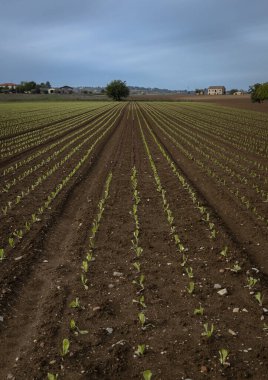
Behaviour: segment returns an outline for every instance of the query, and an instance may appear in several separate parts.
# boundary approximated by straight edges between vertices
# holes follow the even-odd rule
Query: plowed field
[[[203,103],[163,102],[82,102],[44,103],[0,104],[0,217],[0,330],[1,352],[0,379],[64,379],[71,380],[146,379],[210,379],[267,379],[268,363],[268,115]]]

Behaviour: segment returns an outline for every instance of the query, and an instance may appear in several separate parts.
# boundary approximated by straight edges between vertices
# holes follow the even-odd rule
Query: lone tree
[[[125,80],[124,82],[120,80],[113,80],[107,85],[106,90],[107,95],[114,100],[119,101],[123,99],[121,98],[126,98],[129,94],[129,89],[127,86]]]
[[[262,84],[258,83],[254,84],[255,85],[250,86],[249,91],[251,95],[251,98],[252,102],[256,102],[260,103],[267,99],[268,99],[268,82]]]

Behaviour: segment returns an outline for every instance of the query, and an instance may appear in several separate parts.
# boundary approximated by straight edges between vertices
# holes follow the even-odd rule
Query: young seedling
[[[151,380],[152,376],[152,372],[149,370],[147,370],[143,372],[143,379],[146,380]]]
[[[62,347],[61,356],[64,356],[62,357],[66,356],[69,351],[70,343],[70,342],[66,337],[64,340],[63,338]]]
[[[187,288],[186,289],[189,294],[192,294],[194,291],[195,287],[195,283],[194,282],[190,282]]]
[[[139,356],[143,356],[145,352],[146,347],[145,344],[141,344],[143,345],[138,345],[138,347],[136,351],[135,352],[136,355]]]
[[[80,330],[73,319],[71,319],[70,324],[70,328],[73,332],[74,330],[75,335],[81,334],[82,335],[88,334],[88,331],[86,330]]]
[[[4,258],[4,250],[2,247],[0,250],[0,260],[1,262]]]
[[[255,298],[258,302],[261,307],[263,305],[263,301],[264,297],[262,296],[261,292],[257,292],[255,295]]]
[[[8,241],[9,241],[9,244],[11,248],[14,248],[15,247],[15,243],[14,239],[10,237]]]
[[[256,284],[258,281],[259,280],[253,277],[248,277],[247,280],[247,285],[249,288],[253,288]]]
[[[26,231],[30,231],[31,227],[31,223],[29,222],[25,222],[25,227]]]
[[[238,262],[236,262],[231,269],[232,272],[236,273],[240,272],[242,268],[241,267]]]
[[[146,320],[145,314],[143,313],[139,313],[138,316],[139,320],[141,324],[142,328],[144,328]]]
[[[224,256],[222,257],[227,257],[228,248],[229,247],[225,246],[220,253],[220,255]]]
[[[194,277],[193,272],[193,271],[192,267],[186,267],[185,270],[189,278],[190,279]]]
[[[138,257],[140,257],[143,251],[143,248],[139,246],[138,245],[135,249],[136,255]]]
[[[186,265],[188,258],[188,256],[184,254],[183,253],[181,266],[184,267]]]
[[[55,375],[51,373],[48,373],[47,375],[47,379],[50,380],[57,380],[58,378],[58,374]]]
[[[184,248],[183,244],[180,243],[178,246],[178,248],[181,254],[182,253],[183,253],[185,249],[185,246]]]
[[[18,239],[22,239],[23,235],[23,231],[21,230],[15,230],[13,233],[14,236],[20,238]]]
[[[81,269],[86,273],[88,272],[88,261],[86,260],[85,259],[82,263]]]
[[[87,278],[83,275],[85,274],[81,274],[81,281],[83,285],[85,290],[88,290],[88,284],[87,286],[88,279],[85,279]]]
[[[69,305],[69,307],[74,308],[80,308],[81,306],[79,300],[78,296],[77,298],[76,296],[75,300],[71,301]]]
[[[216,237],[216,231],[217,230],[213,229],[210,234],[210,238],[213,239],[217,238]]]
[[[209,328],[208,323],[206,323],[202,326],[204,326],[204,332],[201,333],[202,336],[207,336],[205,337],[210,338],[212,335],[214,331],[214,326],[212,323],[211,328]]]
[[[141,290],[144,290],[144,283],[143,285],[145,278],[146,277],[142,274],[141,274],[139,279],[138,282],[135,280],[134,279],[133,284],[135,284],[139,286],[140,286]]]
[[[146,305],[144,301],[144,296],[142,296],[138,299],[140,300],[135,300],[134,298],[132,302],[134,303],[138,303],[139,304],[144,308],[146,308]]]
[[[204,309],[201,305],[201,303],[198,309],[197,307],[194,311],[194,315],[203,315],[204,311]]]
[[[226,361],[227,359],[229,354],[228,350],[224,349],[220,349],[219,352],[220,358],[219,358],[221,365],[225,366],[230,364]]]
[[[141,265],[140,262],[134,262],[133,264],[134,268],[138,271],[136,272],[140,272]]]

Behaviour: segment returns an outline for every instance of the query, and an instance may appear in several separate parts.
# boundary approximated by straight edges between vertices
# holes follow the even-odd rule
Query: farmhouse
[[[62,94],[72,94],[73,92],[73,88],[69,86],[63,86],[58,88],[58,92]]]
[[[209,87],[208,88],[208,95],[224,95],[226,92],[226,90],[224,86],[211,86]]]
[[[0,83],[0,87],[3,87],[10,90],[11,89],[16,89],[17,85],[18,84],[10,83]]]

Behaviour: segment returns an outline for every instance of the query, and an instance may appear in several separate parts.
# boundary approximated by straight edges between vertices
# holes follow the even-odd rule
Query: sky
[[[166,88],[173,90],[203,88],[213,85],[223,85],[227,88],[247,89],[251,84],[268,81],[268,0],[74,0],[0,0],[0,82],[8,82],[19,83],[23,81],[49,82],[54,86],[106,86],[111,80],[118,79],[126,81],[128,85],[135,86]]]

